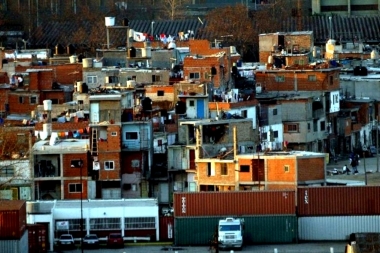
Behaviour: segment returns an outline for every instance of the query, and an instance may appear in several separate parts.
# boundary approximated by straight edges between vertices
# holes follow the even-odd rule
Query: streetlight
[[[82,253],[84,252],[83,249],[83,187],[82,174],[83,162],[81,158],[79,162],[80,172],[80,183],[81,187],[80,198],[80,206],[81,212],[80,227],[81,245],[80,245]]]
[[[151,34],[153,37],[154,40],[154,23],[156,22],[152,21],[151,24]]]

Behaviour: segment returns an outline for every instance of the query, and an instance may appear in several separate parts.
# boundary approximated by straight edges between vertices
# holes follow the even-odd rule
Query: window
[[[121,219],[119,218],[91,218],[90,221],[90,230],[103,230],[116,229],[120,229],[121,227]]]
[[[318,120],[314,120],[313,123],[313,131],[316,132],[318,131]]]
[[[311,128],[311,124],[309,123],[307,123],[307,128],[310,133]]]
[[[107,170],[114,170],[114,161],[105,161],[104,164],[104,169]]]
[[[194,107],[195,105],[195,101],[193,100],[189,100],[189,105],[190,107]]]
[[[298,132],[298,124],[289,124],[287,125],[286,126],[287,132]]]
[[[152,82],[157,82],[161,81],[161,76],[157,75],[152,75]]]
[[[164,96],[164,91],[162,90],[158,90],[157,92],[157,96]]]
[[[63,220],[56,220],[56,229],[59,230],[66,230],[67,233],[67,230],[72,231],[80,231],[80,226],[81,222],[79,221],[82,219],[67,219]],[[65,229],[64,229],[58,225],[62,222],[67,222],[68,224],[68,230],[65,226]],[[86,223],[84,219],[83,220],[83,229],[86,230]]]
[[[215,176],[215,168],[214,164],[210,163],[207,163],[207,176]]]
[[[247,118],[247,110],[241,110],[241,117]]]
[[[119,81],[117,76],[106,76],[105,79],[105,83],[118,83]]]
[[[17,143],[25,143],[27,139],[25,135],[26,134],[20,133],[18,133],[17,136]]]
[[[276,130],[277,131],[273,131],[273,138],[278,138],[278,131]]]
[[[334,79],[333,75],[330,75],[329,78],[329,85],[333,85],[333,79]]]
[[[317,79],[316,80],[316,75],[308,75],[308,81],[316,81]]]
[[[2,166],[4,167],[0,167],[0,177],[10,177],[14,176],[14,167],[12,166]]]
[[[36,104],[37,102],[37,97],[35,96],[31,96],[30,99],[30,104]]]
[[[228,175],[228,167],[226,163],[221,163],[220,166],[221,171],[221,175]]]
[[[69,188],[69,193],[78,193],[82,192],[82,184],[76,183],[70,183],[72,184],[68,184]]]
[[[274,109],[273,110],[273,115],[277,115],[278,111],[277,113],[277,108],[276,108]]]
[[[126,140],[137,140],[138,138],[138,133],[136,132],[126,132],[125,134]]]
[[[134,218],[125,218],[125,228],[126,230],[145,229],[155,229],[156,227],[155,217],[138,217]]]
[[[189,73],[189,78],[192,79],[200,79],[200,73],[198,72],[194,72],[196,73]]]
[[[77,159],[75,160],[71,160],[71,164],[70,162],[71,166],[69,167],[74,168],[81,168],[83,164],[83,161],[81,159]]]
[[[321,121],[320,124],[320,129],[321,131],[325,131],[326,130],[325,121]]]
[[[284,165],[284,172],[289,172],[290,168],[290,166],[288,165]]]
[[[248,165],[240,165],[240,172],[249,172],[250,170],[250,166]]]
[[[111,136],[117,136],[117,132],[111,132]]]
[[[275,77],[275,81],[278,82],[285,82],[285,76],[283,75],[276,75]]]
[[[93,76],[89,75],[88,77],[87,75],[87,83],[90,84],[94,84],[98,83],[97,76]]]
[[[267,132],[263,132],[261,136],[262,140],[265,141],[266,141],[268,137],[268,133]]]
[[[20,96],[19,99],[19,103],[22,104],[24,103],[24,98]]]

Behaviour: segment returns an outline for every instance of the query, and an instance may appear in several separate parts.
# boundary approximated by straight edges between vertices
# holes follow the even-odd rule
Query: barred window
[[[63,220],[56,220],[56,225],[57,223],[57,222],[64,221],[68,221],[69,226],[69,230],[72,231],[79,231],[81,230],[80,225],[80,219],[67,219]],[[84,218],[83,221],[83,229],[86,230],[86,223]],[[58,229],[60,228],[56,227],[57,230],[60,230]]]
[[[136,218],[125,218],[125,228],[126,230],[141,229],[154,229],[156,228],[155,217],[140,217]]]
[[[15,175],[14,168],[11,164],[10,166],[5,166],[0,168],[0,176],[3,177],[11,177]]]
[[[90,219],[90,230],[102,230],[117,229],[121,229],[121,225],[120,218],[94,218]]]

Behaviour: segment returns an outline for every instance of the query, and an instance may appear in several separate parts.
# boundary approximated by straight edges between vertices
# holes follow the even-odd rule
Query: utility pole
[[[379,156],[378,151],[379,145],[378,146],[379,137],[378,139],[379,129],[378,131],[379,127],[379,118],[377,115],[376,122],[376,154],[377,168],[376,172],[379,172]]]

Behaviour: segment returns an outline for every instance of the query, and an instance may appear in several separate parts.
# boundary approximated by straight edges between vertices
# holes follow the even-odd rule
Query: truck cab
[[[228,248],[232,248],[241,249],[243,245],[244,227],[244,220],[242,219],[236,219],[231,217],[227,217],[229,218],[219,220],[218,231],[218,244],[219,248],[225,249]]]

